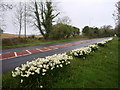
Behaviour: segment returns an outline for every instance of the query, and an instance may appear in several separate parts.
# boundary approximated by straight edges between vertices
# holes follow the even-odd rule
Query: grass
[[[11,34],[7,33],[4,33],[0,34],[2,39],[13,38],[18,38],[19,36],[20,35],[17,34]],[[42,35],[35,35],[35,37],[42,37]],[[31,37],[33,35],[26,35],[27,37]],[[25,37],[25,35],[21,35],[20,36],[21,37]]]
[[[97,51],[88,56],[85,60],[77,58],[73,58],[75,59],[71,61],[71,63],[70,67],[66,69],[66,72],[60,73],[59,73],[57,82],[53,84],[53,88],[117,88],[118,86],[118,43],[116,37],[113,41],[108,43],[106,47],[102,47]]]
[[[30,46],[39,45],[48,44],[55,43],[66,42],[80,40],[85,40],[89,38],[85,38],[81,37],[83,38],[72,38],[61,40],[38,40],[32,39],[27,42],[24,42],[19,44],[15,44],[14,42],[10,45],[6,45],[5,43],[5,46],[3,42],[2,50],[3,49],[13,48],[22,47]],[[8,44],[8,41],[7,42]]]
[[[118,88],[118,38],[114,38],[113,41],[106,44],[108,46],[102,47],[100,47],[98,51],[94,52],[93,52],[84,60],[76,57],[72,60],[70,65],[66,67],[64,67],[58,72],[57,72],[55,77],[53,78],[52,79],[52,88]],[[4,74],[3,75],[3,87],[10,87],[14,88],[19,86],[19,81],[11,76],[11,72],[9,72]]]

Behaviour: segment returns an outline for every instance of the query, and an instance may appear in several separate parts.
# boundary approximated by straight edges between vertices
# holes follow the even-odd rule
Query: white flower
[[[46,66],[44,63],[43,65],[44,69]]]
[[[31,65],[30,70],[34,70],[33,71],[38,68],[33,66],[32,66]]]
[[[85,57],[82,58],[85,59]]]
[[[16,75],[14,74],[12,74],[12,77],[16,77]]]
[[[46,69],[42,69],[43,73],[44,72],[48,71]]]
[[[42,65],[38,65],[38,67],[42,67]]]
[[[42,84],[40,87],[41,88],[43,88]]]
[[[45,75],[45,73],[42,73],[42,75]]]
[[[55,66],[58,67],[59,67],[59,65]]]
[[[61,65],[60,63],[60,67],[63,67],[62,63]]]
[[[15,70],[18,71],[19,69],[19,67],[16,67]]]
[[[62,63],[64,63],[68,64],[69,62],[67,61],[73,59],[73,57],[71,56],[69,56],[65,53],[61,54],[57,54],[50,56],[48,56],[44,58],[39,58],[33,61],[29,62],[27,60],[26,64],[22,64],[20,67],[16,67],[14,72],[12,72],[12,76],[15,77],[20,75],[22,77],[30,77],[28,76],[33,75],[37,73],[38,74],[40,74],[40,69],[42,69],[42,73],[43,71],[42,75],[45,75],[45,71],[46,73],[50,66],[51,71],[52,70],[56,67],[54,66],[59,67],[63,67]]]
[[[34,75],[36,73],[32,72],[31,74]]]
[[[64,61],[61,62],[64,63]]]
[[[23,83],[23,79],[21,79],[21,83]]]
[[[25,69],[25,67],[22,67],[21,70],[24,71]]]
[[[51,70],[55,69],[53,68],[52,66]]]
[[[67,63],[70,64],[70,62]]]
[[[38,69],[34,71],[39,74],[40,74],[40,68],[37,68]]]

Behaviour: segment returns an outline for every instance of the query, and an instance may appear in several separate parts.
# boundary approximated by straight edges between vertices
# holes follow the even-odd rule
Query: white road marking
[[[51,50],[53,49],[47,48],[45,49],[50,50]]]
[[[36,50],[43,51],[43,50],[36,48]]]
[[[52,50],[57,49],[59,48],[55,48]]]
[[[14,52],[15,56],[17,57],[18,56],[16,52]]]
[[[47,47],[44,47],[45,48],[43,49],[52,50]],[[45,50],[45,51],[46,51],[47,50]]]
[[[25,50],[30,54],[32,54],[29,50]]]

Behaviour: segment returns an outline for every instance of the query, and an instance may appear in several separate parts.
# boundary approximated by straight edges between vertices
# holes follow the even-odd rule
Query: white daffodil
[[[41,88],[43,88],[42,84],[40,87]]]
[[[59,66],[60,65],[55,66],[58,68]]]
[[[63,67],[62,63],[61,65],[60,63],[60,67]]]
[[[13,72],[12,77],[16,77],[16,76]]]
[[[23,83],[23,79],[21,79],[21,83]]]
[[[32,72],[31,74],[34,75],[36,73]]]
[[[37,68],[38,69],[34,71],[39,74],[40,74],[40,68]]]
[[[33,71],[38,68],[33,66],[32,66],[31,65],[30,70],[34,70]]]
[[[46,73],[42,73],[43,77],[45,74]]]
[[[55,69],[53,68],[52,66],[51,70]]]
[[[46,69],[42,69],[42,72],[46,72],[47,70]]]
[[[42,68],[42,65],[38,65],[38,67]]]
[[[67,63],[70,64],[70,62]]]

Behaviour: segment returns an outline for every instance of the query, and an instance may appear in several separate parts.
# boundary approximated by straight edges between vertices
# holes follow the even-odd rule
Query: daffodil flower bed
[[[21,80],[21,84],[22,82],[25,87],[26,85],[24,84],[29,83],[34,83],[33,81],[36,80],[35,82],[37,81],[38,83],[38,85],[36,86],[41,87],[45,86],[43,84],[45,77],[43,77],[48,75],[48,73],[46,72],[52,71],[52,70],[57,68],[61,68],[69,64],[70,64],[70,60],[74,58],[71,56],[69,56],[65,53],[62,54],[57,54],[50,56],[48,56],[44,58],[39,58],[33,61],[29,62],[28,63],[28,60],[26,64],[22,64],[20,67],[16,67],[14,71],[12,71],[12,76],[17,78],[17,77],[21,79],[20,82]]]
[[[103,46],[108,42],[112,40],[114,38],[110,38],[105,40],[104,40],[95,44],[89,45],[88,46],[77,49],[71,51],[70,54],[76,57],[79,57],[85,59],[87,55],[88,55],[92,52],[96,51],[98,48],[98,46]]]
[[[105,44],[113,39],[112,37],[110,38],[105,40],[97,43],[98,46],[105,46]]]
[[[73,56],[85,58],[87,54],[88,56],[92,50],[90,47],[81,47],[83,48],[76,49],[71,51],[70,54],[74,55]]]
[[[99,42],[95,44],[89,45],[88,46],[77,49],[70,51],[71,52],[67,55],[66,53],[60,54],[55,54],[51,56],[48,56],[44,58],[39,58],[33,61],[29,62],[27,60],[26,64],[22,64],[20,67],[16,67],[14,71],[12,71],[12,75],[14,78],[18,78],[20,80],[21,86],[22,87],[30,87],[45,88],[49,87],[48,83],[50,82],[47,82],[52,80],[52,79],[58,71],[62,70],[63,67],[67,68],[65,67],[71,63],[69,62],[73,59],[74,55],[75,57],[79,57],[85,59],[87,55],[88,55],[92,52],[96,51],[98,48],[98,46],[104,46],[104,44],[112,40],[114,38],[109,38],[109,39]]]
[[[92,50],[93,52],[97,50],[98,49],[98,45],[94,44],[87,46],[91,48],[91,52]]]

